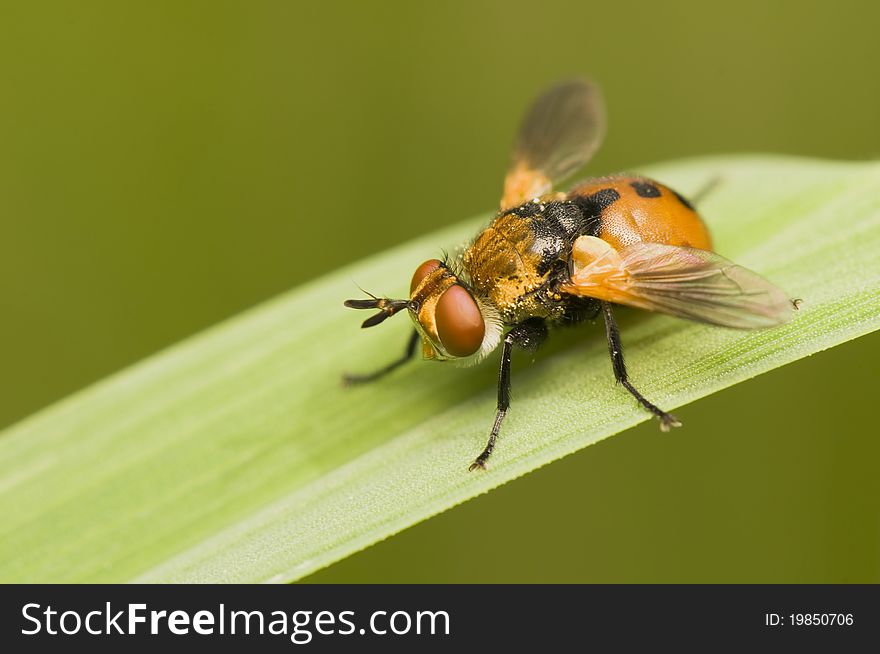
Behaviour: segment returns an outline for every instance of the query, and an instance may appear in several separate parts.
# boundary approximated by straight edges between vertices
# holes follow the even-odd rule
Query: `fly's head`
[[[372,298],[361,300],[347,300],[345,306],[358,309],[379,309],[378,313],[365,320],[361,327],[373,327],[401,310],[406,309],[422,339],[423,356],[427,359],[444,360],[457,360],[469,363],[479,361],[497,346],[501,337],[501,323],[496,311],[486,303],[478,299],[455,273],[443,262],[437,259],[430,259],[419,266],[412,276],[409,299]]]

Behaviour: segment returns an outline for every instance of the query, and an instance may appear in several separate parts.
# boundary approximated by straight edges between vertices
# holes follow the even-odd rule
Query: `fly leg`
[[[722,180],[720,175],[716,175],[709,179],[695,192],[690,197],[690,203],[699,207],[703,200],[715,190],[720,185]]]
[[[344,385],[351,385],[360,384],[372,381],[384,376],[408,361],[415,355],[420,338],[418,332],[413,331],[407,343],[405,351],[402,356],[383,367],[371,373],[363,374],[343,374],[343,381]]]
[[[673,427],[681,426],[681,424],[673,415],[662,410],[643,396],[629,381],[624,360],[619,330],[614,317],[611,304],[603,301],[602,306],[605,322],[607,339],[614,372],[617,381],[632,394],[643,407],[659,418],[661,431],[667,432]]]
[[[501,425],[510,406],[510,397],[511,381],[510,376],[512,351],[515,346],[531,352],[535,352],[547,337],[547,327],[542,319],[530,319],[513,327],[504,337],[498,381],[498,394],[496,414],[492,429],[487,444],[482,452],[469,467],[469,471],[486,468],[486,464],[494,449]]]

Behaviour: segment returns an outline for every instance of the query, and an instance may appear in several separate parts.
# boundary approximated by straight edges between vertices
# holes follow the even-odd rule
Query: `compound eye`
[[[410,294],[412,294],[425,277],[442,265],[440,261],[436,259],[432,259],[424,262],[416,269],[411,281]]]
[[[435,318],[438,335],[445,350],[450,354],[456,357],[466,357],[475,353],[480,349],[485,333],[485,325],[482,315],[476,302],[467,290],[462,286],[455,284],[445,291],[441,296],[435,308]]]

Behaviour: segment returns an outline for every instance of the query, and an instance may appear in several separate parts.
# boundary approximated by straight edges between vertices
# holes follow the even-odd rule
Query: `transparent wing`
[[[601,239],[587,236],[578,239],[573,250],[573,270],[570,283],[561,287],[564,292],[655,311],[710,324],[742,329],[766,328],[781,324],[791,319],[794,305],[783,291],[759,275],[710,251],[652,243],[638,243],[617,251]]]
[[[560,84],[548,90],[535,101],[521,125],[511,164],[505,179],[501,208],[512,207],[549,192],[553,186],[571,175],[588,162],[601,143],[605,129],[604,103],[598,87],[589,81],[575,80]]]

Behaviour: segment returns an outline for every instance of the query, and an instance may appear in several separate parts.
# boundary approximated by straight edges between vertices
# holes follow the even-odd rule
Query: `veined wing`
[[[557,85],[544,93],[533,104],[521,125],[511,164],[505,179],[501,209],[510,208],[545,194],[584,165],[591,158],[603,139],[605,128],[604,104],[598,87],[589,81],[575,80]]]
[[[794,304],[782,290],[756,273],[710,251],[652,243],[636,243],[617,251],[602,239],[584,235],[576,241],[573,249],[571,281],[560,288],[564,292],[659,312],[710,324],[742,329],[774,327],[792,318]]]

